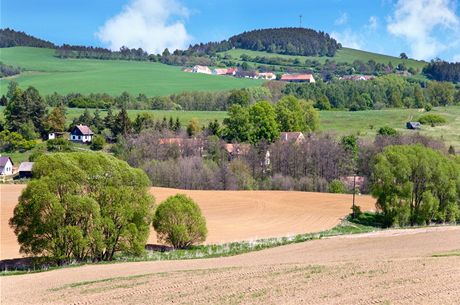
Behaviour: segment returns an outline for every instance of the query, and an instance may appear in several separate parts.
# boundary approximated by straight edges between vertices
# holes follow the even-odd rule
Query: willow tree
[[[36,256],[45,256],[61,262],[72,259],[83,260],[111,260],[118,251],[135,255],[142,253],[149,233],[149,226],[153,217],[154,199],[148,193],[149,179],[141,170],[132,168],[125,162],[105,154],[82,152],[76,153],[59,153],[40,156],[34,166],[34,178],[27,186],[20,197],[19,202],[10,221],[20,244],[20,252]]]

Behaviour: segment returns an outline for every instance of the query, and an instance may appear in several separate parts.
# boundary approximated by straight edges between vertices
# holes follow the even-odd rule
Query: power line
[[[299,16],[299,21],[300,29],[302,26],[302,20],[303,16],[301,13]]]

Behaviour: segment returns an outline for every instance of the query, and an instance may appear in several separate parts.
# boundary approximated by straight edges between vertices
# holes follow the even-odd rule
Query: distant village
[[[244,78],[266,80],[276,80],[288,82],[301,83],[315,83],[316,81],[312,73],[286,73],[278,75],[272,72],[268,72],[248,71],[234,67],[228,68],[218,68],[212,69],[208,66],[196,65],[191,68],[187,68],[183,69],[184,72],[191,73],[195,73],[211,75],[224,76],[229,76],[239,78]],[[376,77],[372,75],[346,75],[339,78],[340,80],[357,81],[367,81],[372,80]]]

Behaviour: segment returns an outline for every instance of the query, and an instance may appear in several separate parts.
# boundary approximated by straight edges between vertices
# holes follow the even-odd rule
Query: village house
[[[213,70],[212,69],[212,74],[215,75],[227,75],[227,73],[228,69],[226,68],[217,68]]]
[[[32,170],[34,163],[35,162],[22,162],[19,167],[18,171],[19,179],[30,178],[32,177]]]
[[[231,67],[233,68],[228,68],[227,71],[226,75],[233,76],[235,76],[238,70],[239,69],[235,68]]]
[[[283,74],[280,80],[282,81],[291,82],[299,82],[314,83],[316,82],[312,74]]]
[[[234,143],[236,144],[230,143],[226,143],[225,145],[224,143],[224,148],[226,151],[228,155],[228,159],[231,160],[238,157],[248,154],[250,150],[250,144],[240,143]]]
[[[257,77],[260,79],[271,80],[276,80],[276,75],[274,73],[270,72],[264,72],[262,73],[258,73]]]
[[[305,141],[305,137],[304,137],[303,133],[299,132],[281,132],[280,137],[281,141],[284,142],[293,142],[296,144],[300,144]]]
[[[235,77],[241,78],[245,78],[256,79],[258,78],[258,73],[255,71],[248,71],[238,70],[235,75]]]
[[[76,125],[71,131],[69,140],[74,141],[85,143],[90,143],[94,134],[88,126],[80,124],[81,125]]]
[[[0,156],[0,175],[5,176],[14,174],[13,173],[13,166],[14,164],[10,157],[6,156]]]
[[[421,123],[419,122],[407,122],[406,124],[406,128],[409,129],[413,130],[420,129],[421,127]]]
[[[210,74],[212,74],[212,72],[210,68],[206,66],[197,65],[193,67],[192,70],[193,73]]]

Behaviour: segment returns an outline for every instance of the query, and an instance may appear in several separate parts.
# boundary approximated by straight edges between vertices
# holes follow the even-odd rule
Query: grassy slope
[[[151,96],[165,95],[187,91],[217,91],[261,85],[261,81],[187,73],[182,72],[180,67],[170,66],[158,63],[127,61],[121,61],[81,59],[61,59],[54,57],[54,50],[24,47],[15,47],[13,48],[0,49],[0,61],[7,64],[24,68],[27,71],[14,79],[23,87],[31,85],[36,87],[43,94],[49,94],[55,91],[62,94],[73,92],[88,93],[107,93],[115,95],[126,91],[136,95],[142,93]],[[6,92],[8,80],[0,80],[0,87],[1,93]]]
[[[338,50],[336,56],[332,58],[328,57],[295,56],[287,55],[276,54],[264,52],[247,50],[241,49],[234,49],[222,53],[227,53],[231,55],[234,59],[238,59],[243,53],[252,57],[258,56],[292,58],[292,59],[297,58],[303,63],[304,63],[306,59],[317,60],[323,64],[327,59],[334,60],[337,62],[343,62],[352,63],[353,61],[358,59],[364,62],[366,62],[372,59],[377,62],[387,64],[391,61],[395,67],[400,63],[404,62],[408,68],[409,67],[417,68],[421,70],[426,64],[426,63],[422,61],[410,60],[412,59],[405,60],[395,57],[374,53],[358,50],[346,48],[341,48],[343,49]]]

